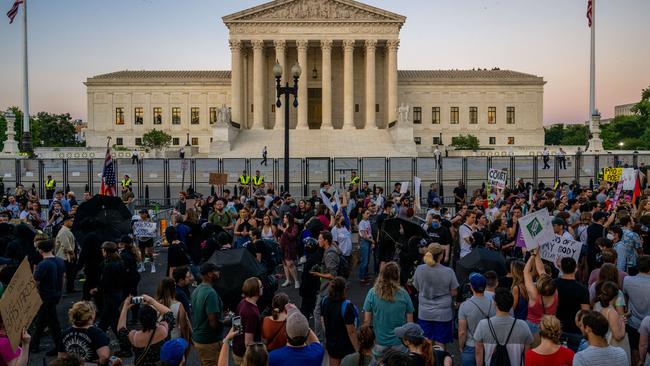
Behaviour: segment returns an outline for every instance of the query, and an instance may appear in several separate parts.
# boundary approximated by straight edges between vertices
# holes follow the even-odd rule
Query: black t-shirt
[[[510,290],[512,286],[513,280],[513,278],[512,277],[502,276],[498,278],[498,288],[504,288]]]
[[[323,299],[321,312],[324,320],[326,336],[326,347],[328,354],[335,358],[341,359],[347,355],[355,352],[354,348],[349,338],[346,326],[355,324],[355,317],[353,305],[350,303],[347,304],[344,314],[342,314],[342,301],[330,301],[326,298]]]
[[[453,193],[457,196],[462,198],[466,198],[466,194],[467,192],[465,188],[460,186],[455,188],[454,187]],[[454,197],[456,202],[460,201],[455,197]]]
[[[432,239],[436,242],[442,245],[451,245],[451,235],[449,229],[443,226],[438,227],[440,228],[434,229],[429,226],[427,232]]]
[[[581,308],[581,304],[590,304],[588,290],[578,282],[574,280],[569,280],[558,278],[554,280],[557,288],[559,301],[557,309],[556,316],[560,321],[562,325],[562,330],[567,333],[581,334],[581,330],[575,325],[575,315]]]
[[[173,244],[169,246],[168,253],[168,267],[178,267],[183,266],[191,264],[190,263],[189,255],[183,247],[183,243],[176,243],[178,244]]]
[[[70,328],[64,331],[63,333],[61,345],[59,352],[70,354],[74,354],[86,362],[97,362],[99,358],[97,351],[100,347],[109,346],[109,339],[106,333],[100,329],[94,326],[92,326],[86,329],[82,328]]]

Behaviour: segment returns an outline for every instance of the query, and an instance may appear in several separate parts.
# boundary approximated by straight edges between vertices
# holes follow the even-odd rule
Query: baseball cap
[[[470,274],[469,278],[470,284],[473,290],[479,292],[484,291],[486,287],[487,283],[485,276],[479,273],[475,272],[474,272]]]
[[[424,333],[421,327],[417,324],[412,322],[408,322],[401,326],[394,329],[395,336],[401,339],[414,340],[424,339]]]
[[[218,272],[221,268],[221,266],[213,263],[211,262],[206,262],[201,265],[200,269],[200,273],[201,275],[205,275],[212,272]]]
[[[170,365],[174,366],[178,366],[182,361],[186,350],[188,346],[188,342],[182,338],[176,338],[168,341],[164,343],[160,351],[160,360]]]
[[[307,337],[310,330],[308,321],[302,313],[296,308],[291,308],[288,312],[288,316],[286,322],[286,333],[288,338],[294,339],[300,337]]]

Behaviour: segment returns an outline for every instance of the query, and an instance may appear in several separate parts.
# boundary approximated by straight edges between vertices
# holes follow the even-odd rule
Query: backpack
[[[496,344],[496,348],[490,357],[490,365],[507,366],[511,366],[510,360],[507,347],[509,340],[515,325],[518,319],[514,319],[511,328],[505,341],[503,344],[500,344],[491,322],[489,318],[487,320],[490,331],[494,339]]]
[[[348,305],[351,305],[353,310],[354,316],[354,329],[358,329],[360,325],[359,322],[359,312],[357,307],[348,300],[346,299],[342,301],[341,306],[340,313],[342,318],[346,317],[345,316],[345,312],[347,308]],[[325,302],[329,299],[326,297],[324,297],[321,302],[321,310],[327,303]]]

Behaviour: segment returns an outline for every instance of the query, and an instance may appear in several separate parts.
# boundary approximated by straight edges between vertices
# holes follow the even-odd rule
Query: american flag
[[[16,16],[18,12],[21,3],[22,5],[23,1],[24,0],[15,0],[15,1],[11,9],[8,11],[7,16],[8,16],[10,20],[10,24],[13,23],[14,19]]]
[[[588,21],[588,26],[591,27],[592,25],[592,19],[593,13],[592,0],[588,0],[587,14],[586,14]]]
[[[108,148],[107,151],[102,175],[102,179],[100,193],[101,195],[112,196],[117,196],[117,190],[116,188],[117,184],[113,161],[112,162],[112,157],[110,152],[110,148]]]

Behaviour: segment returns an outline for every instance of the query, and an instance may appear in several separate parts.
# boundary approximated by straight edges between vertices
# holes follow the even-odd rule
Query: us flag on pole
[[[101,186],[100,193],[101,195],[112,196],[117,196],[116,186],[117,184],[115,172],[111,154],[109,147],[106,154],[105,161],[103,169]]]
[[[10,24],[12,24],[18,12],[21,3],[22,5],[23,1],[24,0],[15,0],[15,1],[11,9],[8,11],[7,16],[8,16],[10,20]]]
[[[592,0],[588,0],[587,14],[586,14],[588,21],[588,26],[591,27],[592,25],[592,19],[593,13]]]

